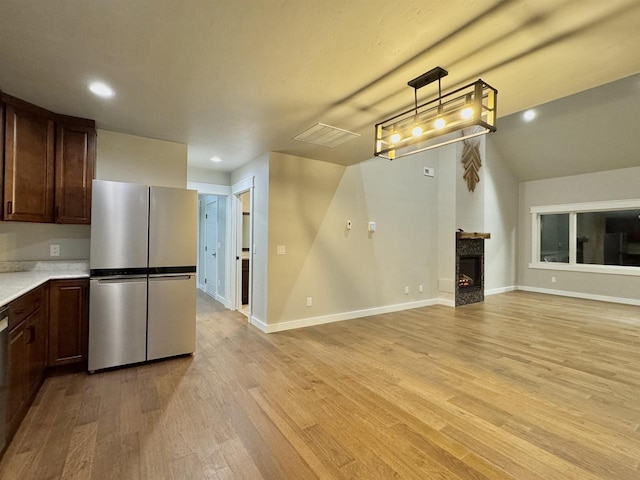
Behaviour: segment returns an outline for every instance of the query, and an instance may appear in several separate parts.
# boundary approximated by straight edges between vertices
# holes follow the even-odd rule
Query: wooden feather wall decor
[[[466,181],[469,192],[474,192],[476,185],[480,180],[479,173],[482,163],[479,149],[480,141],[469,141],[465,140],[461,160],[464,166],[464,172],[463,177]]]

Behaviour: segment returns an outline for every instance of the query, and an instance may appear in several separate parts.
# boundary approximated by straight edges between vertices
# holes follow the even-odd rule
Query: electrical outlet
[[[423,175],[425,176],[434,177],[435,175],[435,169],[432,167],[424,167],[423,171]]]
[[[312,305],[312,297],[307,297],[306,301],[306,305],[307,307],[311,307]]]
[[[423,285],[419,285],[418,289],[419,293],[423,293]]]
[[[551,278],[551,283],[556,283],[556,278],[557,277],[553,276]]]
[[[285,255],[286,253],[286,246],[282,245],[278,245],[276,254],[279,255]]]
[[[376,222],[375,222],[371,221],[373,222],[368,222],[368,231],[371,232],[375,232],[376,230]]]
[[[404,291],[405,295],[408,295],[409,293],[409,287],[407,286],[406,285]]]
[[[346,224],[346,228],[347,230],[351,230],[352,228],[352,222],[349,220],[347,220]]]
[[[54,257],[55,256],[60,256],[60,245],[56,244],[52,244],[51,246],[50,244],[50,256]]]

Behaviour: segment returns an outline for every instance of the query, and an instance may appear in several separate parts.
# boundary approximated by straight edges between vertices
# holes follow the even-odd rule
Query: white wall
[[[449,302],[455,302],[455,286],[454,282],[455,272],[455,246],[457,226],[456,206],[457,194],[456,190],[457,178],[456,145],[447,145],[436,150],[438,157],[438,164],[436,172],[438,191],[438,199],[436,207],[438,214],[438,259],[437,263],[439,284],[438,297]]]
[[[186,188],[187,176],[187,145],[178,143],[146,138],[98,129],[97,143],[96,179],[127,182],[181,188]]]
[[[435,178],[423,176],[423,166],[437,166],[437,152],[425,153],[393,161],[378,159],[347,167],[281,154],[272,154],[270,172],[269,326],[293,321],[408,304],[437,298],[438,232],[438,188]],[[275,255],[276,245],[286,246],[286,255]],[[368,221],[376,221],[376,233],[367,232]],[[306,307],[306,297],[313,297],[313,306]],[[346,230],[346,220],[352,220],[352,230]],[[418,293],[418,285],[423,285],[423,293]],[[409,295],[404,294],[405,286],[409,286]]]
[[[269,246],[268,242],[269,220],[269,153],[262,156],[231,173],[231,185],[235,184],[249,177],[254,177],[254,207],[252,216],[254,232],[253,243],[255,247],[252,258],[253,286],[251,304],[253,321],[267,323],[267,281],[268,267],[267,258]]]
[[[0,222],[0,261],[64,260],[85,260],[89,258],[90,242],[90,225],[64,225],[40,223],[14,222]],[[53,244],[60,245],[60,257],[49,257],[50,250],[49,246]]]
[[[531,222],[530,207],[536,206],[613,200],[634,199],[640,198],[640,167],[630,168],[521,183],[519,189],[518,275],[518,284],[524,287],[570,292],[574,293],[636,300],[640,299],[640,276],[635,276],[534,269],[528,267],[531,257]],[[551,282],[552,275],[556,277],[556,283]]]
[[[486,138],[484,164],[481,174],[485,194],[484,217],[485,231],[491,233],[491,239],[485,241],[485,291],[512,287],[516,285],[517,257],[518,199],[518,183],[515,177],[509,169],[494,144],[492,139],[490,135]]]
[[[231,174],[228,172],[224,172],[220,171],[189,166],[187,169],[187,181],[192,182],[205,183],[217,185],[222,185],[229,186],[231,181]]]
[[[465,170],[462,161],[462,156],[464,148],[464,142],[457,142],[455,145],[455,158],[450,160],[455,163],[456,169],[456,177],[454,186],[456,194],[456,229],[453,234],[459,229],[469,232],[487,232],[484,215],[485,205],[485,190],[487,175],[487,162],[485,150],[485,136],[468,140],[470,144],[477,144],[481,159],[482,164],[478,172],[480,180],[476,185],[473,192],[469,191],[466,181],[463,176]]]

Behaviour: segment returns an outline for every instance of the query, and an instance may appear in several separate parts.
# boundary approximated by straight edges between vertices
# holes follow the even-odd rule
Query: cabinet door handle
[[[55,216],[57,220],[59,217],[59,206],[56,206],[55,209]]]
[[[12,214],[12,201],[8,201],[7,204],[7,212],[8,214]]]
[[[17,315],[22,315],[25,311],[25,309],[21,309],[19,310],[18,310],[14,313]]]
[[[25,344],[30,344],[35,342],[35,337],[36,335],[34,326],[30,326],[26,328],[26,332],[28,332],[28,336],[25,340]]]

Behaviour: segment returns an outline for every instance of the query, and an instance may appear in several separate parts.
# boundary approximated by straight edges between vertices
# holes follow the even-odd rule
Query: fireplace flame
[[[460,287],[464,288],[465,287],[474,287],[474,283],[473,279],[469,276],[461,273],[459,275],[459,280],[458,282]]]

